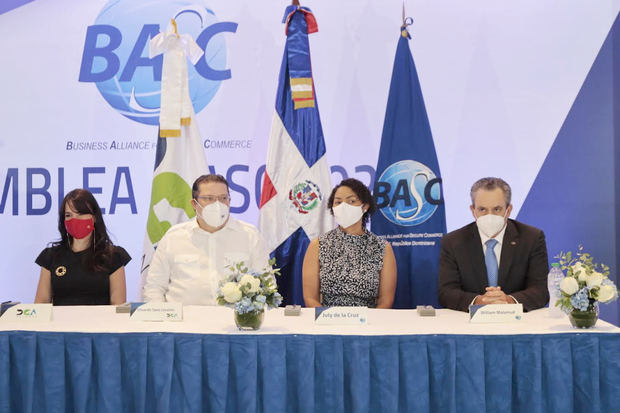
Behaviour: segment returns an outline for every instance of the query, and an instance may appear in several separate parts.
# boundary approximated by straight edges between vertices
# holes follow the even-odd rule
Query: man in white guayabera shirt
[[[216,305],[216,299],[219,282],[228,276],[229,270],[225,267],[242,261],[251,270],[259,271],[268,266],[269,256],[265,244],[256,227],[231,217],[229,213],[230,199],[228,183],[221,175],[210,174],[201,176],[193,183],[191,204],[196,212],[196,218],[192,220],[172,226],[159,242],[148,271],[143,291],[144,301],[160,301],[181,302],[187,305]]]

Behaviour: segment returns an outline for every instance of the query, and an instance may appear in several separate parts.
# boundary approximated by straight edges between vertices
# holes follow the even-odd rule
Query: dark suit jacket
[[[498,275],[498,284],[506,294],[512,295],[523,307],[526,312],[545,306],[549,299],[547,286],[548,260],[544,234],[541,230],[513,220],[508,220],[503,240]],[[466,311],[476,296],[484,294],[488,283],[486,268],[481,240],[477,226],[475,222],[447,234],[442,238],[439,265],[439,304],[447,308]]]

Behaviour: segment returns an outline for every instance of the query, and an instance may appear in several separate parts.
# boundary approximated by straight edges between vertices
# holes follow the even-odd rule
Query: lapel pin
[[[517,244],[516,241],[511,241],[511,245],[513,245],[513,246]]]

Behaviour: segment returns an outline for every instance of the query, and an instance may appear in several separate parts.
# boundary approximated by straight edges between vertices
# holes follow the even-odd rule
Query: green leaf
[[[592,288],[589,292],[589,298],[591,298],[595,300],[598,300],[599,297],[600,287],[597,286],[597,287]]]

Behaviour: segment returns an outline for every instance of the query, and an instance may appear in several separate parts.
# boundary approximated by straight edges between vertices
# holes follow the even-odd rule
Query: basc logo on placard
[[[429,219],[443,202],[441,195],[441,181],[430,168],[419,162],[411,160],[403,160],[390,165],[381,175],[375,184],[374,195],[377,205],[384,217],[393,223],[403,226],[413,226],[422,224]]]
[[[219,88],[221,81],[231,78],[231,70],[226,68],[226,47],[225,36],[219,34],[224,32],[235,33],[237,29],[237,22],[218,22],[215,13],[201,0],[110,0],[103,8],[92,25],[87,28],[79,77],[79,82],[94,82],[105,100],[117,111],[128,118],[141,123],[152,125],[158,125],[163,55],[150,59],[148,55],[150,39],[168,27],[171,18],[176,18],[180,33],[188,33],[205,52],[197,64],[188,66],[188,76],[190,95],[196,114],[208,105]]]

